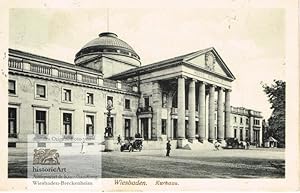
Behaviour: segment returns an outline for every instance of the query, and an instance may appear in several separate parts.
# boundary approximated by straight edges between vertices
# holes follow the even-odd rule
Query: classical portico
[[[182,147],[187,143],[193,143],[197,141],[203,142],[207,141],[212,142],[216,140],[221,142],[227,138],[233,137],[230,120],[230,99],[231,83],[235,78],[214,48],[210,48],[185,55],[155,63],[143,66],[135,70],[130,70],[123,74],[116,75],[116,78],[130,80],[138,74],[138,79],[140,83],[141,101],[149,99],[152,112],[145,112],[148,116],[152,118],[150,127],[152,132],[148,139],[159,140],[164,137],[170,139],[176,139],[178,148]],[[140,109],[146,108],[143,104]],[[139,128],[143,127],[141,122]],[[138,114],[141,117],[146,115]]]
[[[189,142],[193,142],[195,139],[195,135],[198,135],[199,141],[203,142],[203,141],[207,140],[211,142],[215,140],[221,141],[227,138],[233,137],[232,133],[230,130],[230,89],[222,87],[199,80],[185,76],[180,76],[176,78],[178,82],[177,91],[177,115],[178,113],[177,119],[178,125],[177,129],[177,133],[178,147],[182,146],[182,140],[186,139],[185,136],[185,129],[187,129],[187,138]],[[196,134],[196,113],[198,113],[198,130]],[[188,97],[188,112],[185,107],[186,101],[186,97]],[[198,98],[198,112],[196,112],[196,97]],[[208,104],[205,100],[206,93],[209,98]],[[188,119],[188,127],[185,126],[186,118]],[[208,121],[208,128],[206,128],[205,121]],[[205,114],[206,111],[205,108],[208,108],[208,115]],[[198,87],[198,91],[196,96],[196,86]],[[186,90],[188,90],[188,96],[186,96]],[[206,130],[208,130],[208,136],[206,136]],[[216,91],[217,93],[217,99],[216,101]],[[185,87],[189,84],[188,88]],[[226,96],[224,99],[224,95]],[[215,102],[217,101],[217,105]]]

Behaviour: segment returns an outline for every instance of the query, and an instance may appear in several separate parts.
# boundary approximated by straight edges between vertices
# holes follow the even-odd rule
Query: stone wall
[[[73,134],[85,134],[85,114],[91,114],[95,116],[95,134],[100,136],[99,143],[103,138],[104,130],[106,126],[106,106],[107,96],[112,96],[113,100],[114,108],[111,113],[114,118],[114,134],[116,137],[120,134],[124,138],[124,119],[126,118],[131,119],[131,135],[133,136],[137,126],[136,111],[138,104],[138,97],[133,95],[122,94],[118,92],[108,91],[107,89],[103,90],[97,88],[81,86],[60,82],[46,80],[39,78],[10,74],[9,79],[15,80],[17,93],[15,96],[9,95],[9,106],[18,108],[18,112],[17,116],[18,124],[17,130],[19,134],[18,141],[26,141],[28,134],[34,134],[35,130],[34,113],[35,109],[40,109],[48,111],[47,130],[47,134],[62,134],[62,112],[69,112],[73,114],[72,119]],[[37,99],[35,96],[35,90],[36,84],[46,85],[47,95],[46,99]],[[64,102],[62,99],[63,88],[71,90],[71,102]],[[92,105],[86,103],[86,93],[88,92],[94,94],[94,104]],[[125,109],[125,99],[130,99],[130,110]]]

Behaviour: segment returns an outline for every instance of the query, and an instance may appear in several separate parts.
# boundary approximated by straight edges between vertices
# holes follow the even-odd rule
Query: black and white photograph
[[[287,111],[291,108],[287,98],[293,88],[289,82],[296,79],[299,69],[291,69],[287,45],[290,40],[287,7],[252,7],[249,1],[231,1],[231,6],[223,7],[122,7],[115,6],[85,7],[13,7],[8,9],[7,46],[1,77],[7,86],[1,95],[7,98],[7,106],[3,107],[5,117],[1,117],[4,123],[3,134],[7,140],[1,147],[7,149],[5,162],[7,180],[25,180],[27,184],[25,190],[56,187],[73,187],[99,185],[98,190],[115,191],[149,191],[177,190],[189,187],[185,190],[203,191],[204,179],[212,182],[216,180],[231,190],[248,190],[232,183],[227,186],[224,180],[241,180],[241,185],[254,182],[261,182],[261,189],[252,185],[251,190],[259,191],[264,189],[263,179],[267,181],[266,186],[272,191],[271,181],[289,179],[287,168],[298,170],[299,144],[295,136],[289,141],[287,135],[298,135],[298,111]],[[295,149],[294,166],[289,167],[288,157],[292,155]],[[292,129],[286,121],[292,121],[292,117],[296,117]],[[297,174],[294,180],[299,181]],[[214,190],[222,190],[221,186]]]

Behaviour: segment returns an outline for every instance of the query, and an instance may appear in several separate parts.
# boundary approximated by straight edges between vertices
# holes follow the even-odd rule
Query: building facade
[[[108,122],[106,108],[108,101],[112,101],[113,107],[111,120],[114,136],[120,136],[123,140],[132,137],[139,132],[146,141],[162,141],[168,139],[176,140],[178,149],[186,144],[217,140],[221,142],[228,138],[236,137],[241,140],[248,140],[252,143],[261,144],[262,140],[261,118],[260,112],[243,108],[232,107],[230,103],[231,83],[236,79],[214,48],[209,48],[148,65],[141,65],[140,58],[130,45],[120,39],[114,33],[106,32],[86,44],[75,56],[74,64],[69,63],[17,50],[9,49],[9,59],[8,64],[9,70],[8,93],[9,97],[8,112],[8,128],[9,146],[14,147],[23,146],[30,142],[27,135],[37,135],[46,136],[52,134],[67,136],[82,134],[96,143],[101,143],[104,139],[104,132]]]

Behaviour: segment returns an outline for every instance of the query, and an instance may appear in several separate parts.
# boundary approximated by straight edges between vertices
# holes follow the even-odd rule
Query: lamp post
[[[113,143],[114,139],[112,130],[111,115],[111,110],[113,109],[113,105],[111,100],[108,100],[107,104],[107,108],[106,108],[108,112],[107,113],[107,128],[106,126],[104,135],[105,141],[105,150],[103,151],[113,151],[114,147],[113,149]]]

